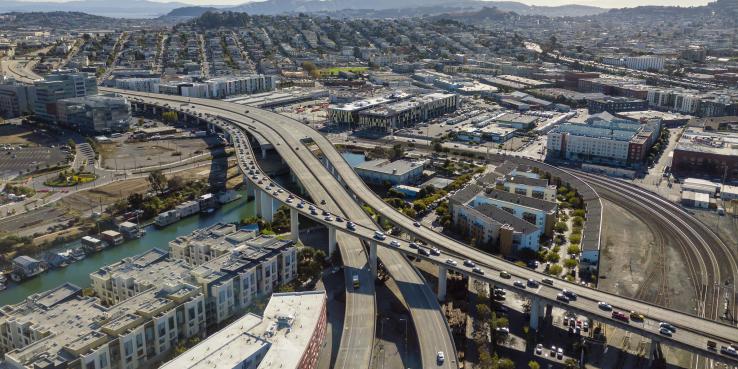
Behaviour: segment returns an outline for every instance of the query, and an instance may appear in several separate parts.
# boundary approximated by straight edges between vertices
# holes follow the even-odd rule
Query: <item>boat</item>
[[[76,261],[83,260],[86,256],[86,252],[85,254],[84,248],[80,247],[73,249],[71,253],[71,259]]]

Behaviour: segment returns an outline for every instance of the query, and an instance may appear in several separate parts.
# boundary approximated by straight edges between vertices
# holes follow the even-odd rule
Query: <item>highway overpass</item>
[[[562,305],[568,309],[649,338],[719,361],[738,364],[738,357],[730,357],[707,348],[707,340],[718,342],[718,347],[729,344],[738,337],[738,329],[732,326],[636,300],[622,297],[560,280],[556,280],[553,286],[542,285],[534,289],[519,289],[519,293],[531,295],[535,306],[548,305]],[[293,211],[325,225],[330,229],[358,237],[370,244],[370,269],[376,272],[376,256],[379,249],[389,249],[423,258],[438,265],[440,270],[439,293],[443,291],[446,270],[454,270],[514,291],[513,280],[540,280],[545,277],[538,273],[468,247],[422,227],[413,227],[411,219],[394,217],[395,210],[383,204],[373,204],[375,195],[360,194],[360,190],[365,187],[355,174],[345,173],[342,167],[347,165],[344,161],[330,158],[331,149],[323,146],[317,138],[316,142],[332,164],[331,170],[358,198],[374,207],[383,215],[412,235],[427,240],[445,251],[441,256],[421,256],[407,241],[390,237],[379,240],[374,238],[375,227],[357,222],[356,230],[347,230],[344,224],[326,220],[320,215],[311,215],[307,206],[298,207],[299,200],[287,201],[289,195],[286,191],[280,192],[260,175],[251,176],[255,191],[260,191],[270,198],[286,205]],[[291,159],[301,162],[313,156],[298,140],[290,139],[287,131],[295,132],[301,124],[283,116],[251,108],[246,112],[242,106],[211,100],[192,99],[191,103],[198,112],[203,111],[232,120],[244,130],[253,129],[264,135],[268,140],[273,139],[264,132],[277,131],[284,142],[290,145],[286,147],[279,142],[275,148],[282,154],[291,155],[290,159],[285,159],[291,167],[296,165]],[[641,312],[647,318],[641,323],[626,324],[611,318],[609,312],[600,310],[597,304],[601,300],[611,304],[616,310]],[[169,103],[189,100],[181,97],[143,94],[116,90],[116,92],[147,99],[149,103],[162,105]],[[660,335],[657,328],[659,321],[668,321],[679,329],[671,336]],[[575,292],[580,298],[565,304],[555,298],[564,289]],[[474,273],[462,264],[465,259],[471,259],[480,267],[483,274]],[[504,269],[512,275],[511,279],[502,278],[499,274]],[[535,318],[538,314],[532,313],[531,327],[538,327]],[[307,173],[296,173],[301,182],[308,177]],[[333,187],[329,193],[335,194]],[[322,207],[313,204],[318,210]]]

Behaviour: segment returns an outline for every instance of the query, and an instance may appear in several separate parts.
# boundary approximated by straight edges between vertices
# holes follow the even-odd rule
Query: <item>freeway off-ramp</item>
[[[738,360],[708,350],[706,344],[709,338],[721,344],[727,344],[738,337],[738,329],[731,326],[659,307],[643,302],[625,298],[604,292],[557,280],[555,286],[543,288],[538,296],[549,301],[554,293],[564,288],[576,292],[581,298],[571,303],[571,309],[581,309],[582,313],[594,318],[602,318],[610,324],[616,325],[621,324],[602,316],[602,312],[596,307],[596,301],[607,301],[617,309],[642,312],[647,318],[643,327],[632,325],[626,327],[644,336],[653,336],[656,332],[651,329],[656,321],[669,321],[680,329],[671,337],[660,337],[660,341],[718,360],[736,363]],[[501,270],[505,269],[513,275],[513,279],[541,279],[541,275],[528,269],[515,266],[505,261],[469,248],[434,232],[423,228],[414,229],[409,218],[393,218],[394,210],[382,205],[375,206],[389,219],[409,232],[432,242],[441,248],[455,255],[464,255],[468,258],[489,269],[485,276],[476,276],[477,279],[488,280],[499,285],[508,285],[512,282],[494,276],[494,270]],[[214,115],[228,115],[231,120],[234,113],[236,118],[246,123],[255,118],[254,126],[258,122],[270,122],[269,127],[260,123],[260,134],[264,130],[277,129],[289,132],[297,132],[298,126],[302,131],[306,126],[282,116],[251,108],[248,114],[242,113],[243,106],[216,101],[192,99],[199,112],[214,111]],[[360,191],[365,186],[342,159],[331,158],[338,152],[330,146],[326,148],[320,137],[316,136],[318,144],[330,161],[343,182],[363,201],[373,205],[375,195],[368,196]],[[162,103],[175,101],[186,102],[186,98],[155,95],[150,95]],[[294,149],[288,148],[280,151],[280,145],[276,145],[278,151],[292,152],[300,162],[313,154],[304,149],[300,155],[295,155]],[[371,240],[373,228],[362,229],[368,233],[360,236]],[[147,95],[116,90],[113,92],[142,97]],[[407,247],[406,241],[398,240],[403,247]],[[343,166],[348,167],[351,173],[345,173]],[[388,243],[379,242],[383,246],[388,247]],[[408,247],[406,252],[416,253]],[[433,260],[437,263],[443,263],[443,260]],[[289,159],[288,164],[293,165]]]

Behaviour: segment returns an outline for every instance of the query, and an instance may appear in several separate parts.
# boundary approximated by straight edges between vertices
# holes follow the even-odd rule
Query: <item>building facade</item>
[[[56,121],[60,124],[67,126],[76,128],[84,132],[93,133],[101,133],[124,132],[128,131],[132,117],[131,106],[127,99],[121,96],[113,95],[95,95],[80,97],[57,100],[56,116]]]
[[[57,116],[57,101],[64,99],[93,95],[97,94],[97,82],[94,75],[73,70],[55,71],[47,76],[44,80],[35,82],[35,92],[34,113],[39,119],[52,122],[56,120]]]

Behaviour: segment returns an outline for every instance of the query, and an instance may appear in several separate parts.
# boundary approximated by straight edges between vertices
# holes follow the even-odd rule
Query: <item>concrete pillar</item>
[[[658,340],[652,339],[649,347],[648,360],[648,367],[651,367],[653,362],[655,352],[658,350],[658,346],[659,344]]]
[[[267,150],[265,148],[261,148],[262,159],[266,159],[267,154]]]
[[[447,283],[447,274],[448,268],[444,265],[440,264],[439,267],[438,278],[438,282],[437,297],[440,302],[444,301],[446,297]]]
[[[290,220],[291,234],[291,238],[294,242],[298,242],[299,240],[299,228],[298,211],[294,208],[290,208]],[[335,236],[335,232],[334,230],[334,234]]]
[[[369,264],[373,279],[374,278],[376,278],[378,270],[377,269],[377,244],[375,240],[371,240],[373,241],[370,241],[370,251]]]
[[[274,211],[273,207],[272,198],[264,191],[260,191],[260,195],[261,199],[260,203],[261,207],[261,217],[266,221],[271,222],[273,221]]]
[[[255,202],[255,213],[257,217],[261,217],[262,213],[261,204],[261,195],[262,191],[255,185],[254,186],[254,190],[253,194]]]
[[[531,301],[530,314],[529,328],[533,331],[538,330],[539,320],[543,306],[543,305],[538,297],[534,297]]]
[[[329,233],[328,248],[328,255],[326,255],[330,258],[333,254],[335,252],[336,246],[336,231],[335,227],[329,226],[328,229]]]

